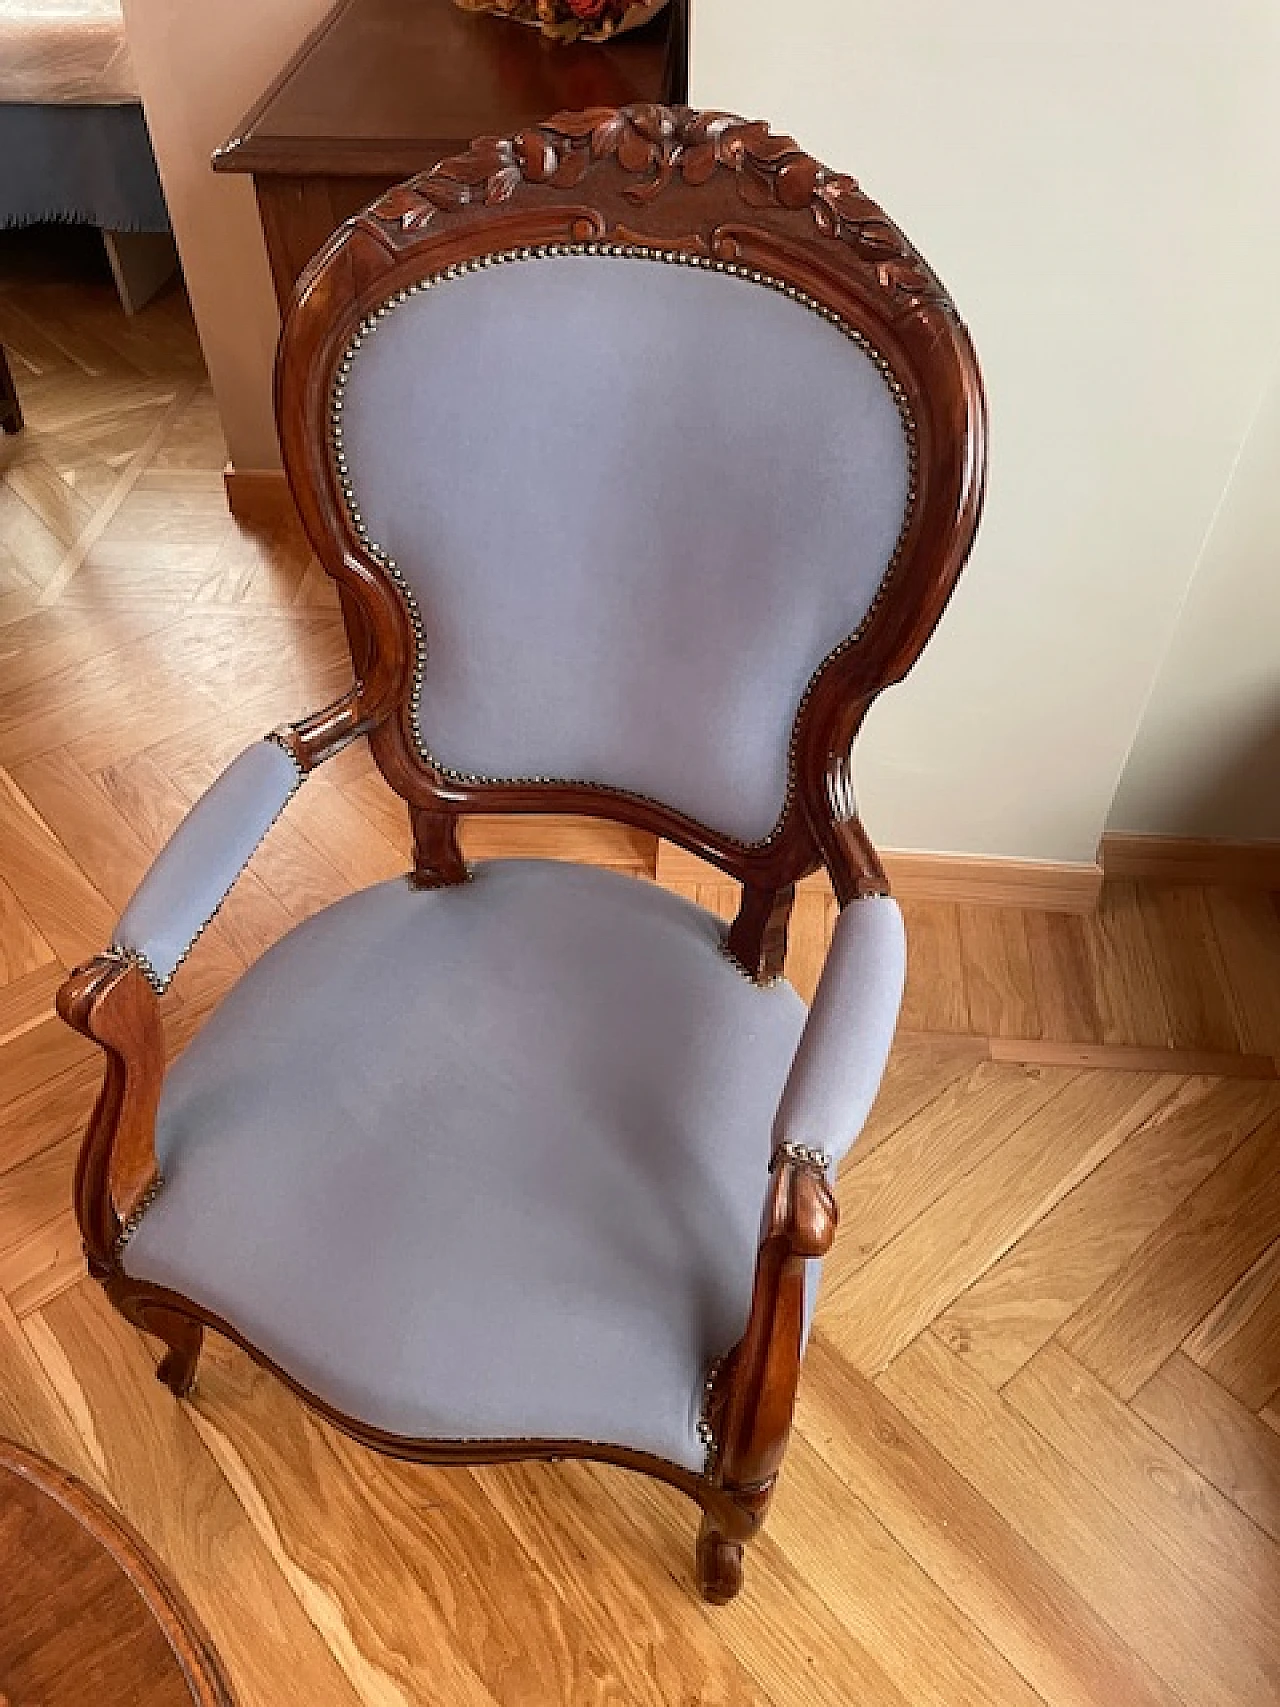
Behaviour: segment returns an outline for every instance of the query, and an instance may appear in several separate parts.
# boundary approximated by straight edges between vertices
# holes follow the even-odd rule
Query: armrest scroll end
[[[133,1225],[158,1188],[159,1172],[154,1145],[155,1124],[164,1069],[164,1046],[157,997],[141,968],[123,951],[109,949],[73,971],[56,994],[57,1012],[67,1024],[102,1047],[106,1058],[106,1075],[80,1151],[75,1178],[75,1209],[88,1256],[97,1269],[109,1269],[117,1264],[120,1235]]]

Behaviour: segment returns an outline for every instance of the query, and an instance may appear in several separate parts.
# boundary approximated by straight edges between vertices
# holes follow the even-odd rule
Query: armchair
[[[182,824],[122,916],[109,950],[69,977],[59,1011],[104,1048],[107,1075],[80,1154],[75,1200],[90,1267],[124,1314],[167,1346],[159,1374],[179,1396],[190,1390],[206,1326],[230,1336],[328,1418],[372,1446],[431,1462],[590,1455],[665,1478],[701,1505],[697,1582],[714,1602],[734,1595],[783,1458],[822,1258],[836,1233],[835,1171],[870,1110],[891,1042],[905,973],[902,920],[853,805],[849,749],[874,696],[913,664],[954,586],[976,529],[985,466],[983,393],[969,339],[936,277],[872,201],[764,127],[712,112],[645,107],[561,115],[509,142],[490,139],[386,196],[336,234],[302,279],[281,339],[276,409],[291,486],[315,550],[341,590],[357,680],[336,706],[267,736],[233,762]],[[156,1000],[271,824],[318,763],[363,736],[414,828],[413,871],[326,908],[262,956],[165,1075]],[[593,813],[648,828],[711,861],[743,886],[732,926],[643,880],[550,861],[463,862],[457,821],[471,811]],[[825,867],[842,909],[810,1012],[780,976],[795,883]]]

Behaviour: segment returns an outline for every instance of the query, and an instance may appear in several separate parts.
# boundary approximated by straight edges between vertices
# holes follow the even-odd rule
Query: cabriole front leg
[[[128,1321],[143,1332],[160,1341],[167,1348],[156,1369],[157,1378],[178,1398],[186,1398],[194,1388],[199,1355],[203,1345],[204,1327],[198,1320],[159,1301],[159,1294],[153,1289],[132,1280],[120,1270],[106,1280],[105,1288],[112,1303]]]
[[[75,1210],[90,1271],[126,1319],[163,1342],[168,1349],[157,1374],[179,1396],[190,1390],[203,1334],[198,1324],[149,1298],[146,1288],[128,1279],[120,1265],[123,1246],[162,1184],[153,1141],[164,1067],[163,1037],[156,995],[139,967],[125,955],[114,951],[99,956],[73,972],[57,994],[59,1016],[102,1048],[106,1058],[104,1081],[81,1147],[75,1177]]]
[[[696,1546],[696,1580],[700,1595],[711,1604],[726,1604],[742,1589],[744,1578],[744,1547],[762,1525],[773,1490],[773,1480],[759,1489],[718,1489],[706,1496]]]
[[[746,1332],[725,1362],[712,1387],[708,1418],[717,1446],[697,1546],[697,1584],[705,1599],[721,1603],[733,1597],[743,1585],[743,1546],[761,1527],[790,1435],[803,1346],[806,1264],[828,1253],[836,1232],[837,1208],[820,1155],[807,1153],[799,1160],[784,1149],[775,1156]]]

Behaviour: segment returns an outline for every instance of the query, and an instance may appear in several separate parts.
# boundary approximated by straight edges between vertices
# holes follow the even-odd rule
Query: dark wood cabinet
[[[475,136],[511,134],[562,110],[646,101],[683,102],[687,93],[687,0],[674,0],[646,27],[604,44],[560,45],[498,16],[463,12],[449,0],[342,0],[279,75],[212,160],[215,171],[249,173],[253,177],[278,299],[285,305],[303,268],[335,229],[391,185],[465,149]]]

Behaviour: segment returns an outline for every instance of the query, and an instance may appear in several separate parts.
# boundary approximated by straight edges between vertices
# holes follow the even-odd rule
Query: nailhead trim
[[[826,1173],[831,1165],[832,1159],[826,1152],[818,1148],[790,1141],[783,1141],[774,1151],[770,1160],[770,1171],[784,1160],[789,1160],[801,1166],[814,1168]]]
[[[740,975],[756,989],[765,990],[772,989],[786,981],[781,973],[766,978],[758,978],[730,948],[727,935],[719,943],[719,949],[722,956]]]
[[[112,959],[121,964],[134,966],[140,971],[157,994],[162,994],[167,987],[168,980],[162,978],[147,956],[141,951],[130,948],[123,948],[113,943],[104,953],[103,958]]]
[[[718,1357],[709,1364],[703,1383],[699,1415],[696,1425],[697,1436],[704,1449],[704,1474],[709,1473],[713,1466],[717,1449],[717,1444],[710,1420],[710,1407],[716,1381],[723,1366],[724,1359]]]
[[[293,731],[290,725],[284,725],[267,733],[262,739],[280,747],[293,764],[298,785],[305,781],[309,772],[302,765],[288,738]]]
[[[157,1174],[134,1209],[122,1223],[114,1245],[114,1254],[117,1261],[121,1259],[125,1249],[141,1222],[145,1214],[157,1198],[165,1183],[163,1177]]]
[[[601,255],[700,268],[739,277],[788,297],[829,322],[867,355],[883,377],[902,419],[908,452],[908,492],[902,530],[873,597],[857,628],[827,654],[812,673],[798,703],[789,741],[785,797],[777,819],[767,836],[751,841],[724,834],[723,841],[744,851],[765,848],[777,840],[795,799],[795,736],[818,679],[831,662],[855,645],[866,631],[899,564],[918,495],[918,440],[905,391],[885,358],[868,339],[833,310],[798,287],[755,268],[681,250],[653,249],[642,245],[578,241],[514,248],[459,262],[399,290],[362,318],[335,368],[330,399],[331,446],[341,492],[355,536],[373,560],[386,570],[402,595],[416,644],[409,710],[412,733],[421,758],[438,774],[460,784],[520,786],[553,785],[602,790],[650,805],[664,805],[643,793],[589,780],[541,776],[503,777],[458,771],[438,761],[430,751],[419,720],[427,650],[425,629],[416,597],[396,562],[369,534],[355,496],[344,446],[342,413],[353,361],[364,341],[392,311],[413,296],[458,277],[508,263],[573,255]]]
[[[210,913],[199,926],[178,957],[167,976],[162,976],[143,951],[112,943],[107,954],[137,966],[157,995],[163,995],[190,954],[221,908],[248,862],[237,871]],[[255,844],[248,857],[253,856],[298,790],[308,775],[288,746],[281,731],[276,730],[262,738],[281,747],[293,762],[296,778],[289,792]]]

